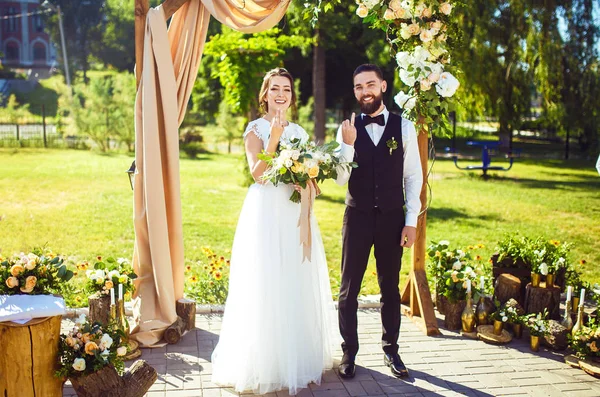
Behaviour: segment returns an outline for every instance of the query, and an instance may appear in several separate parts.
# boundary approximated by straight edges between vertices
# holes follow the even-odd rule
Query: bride
[[[281,184],[277,186],[262,181],[261,177],[267,166],[265,162],[256,158],[263,150],[274,154],[280,141],[288,141],[296,137],[306,142],[310,137],[303,128],[286,120],[286,111],[297,104],[292,75],[285,69],[277,68],[265,74],[258,100],[264,116],[249,123],[244,134],[247,159],[255,183],[249,188],[239,219],[232,249],[229,288],[219,341],[212,355],[213,370],[212,381],[217,384],[232,386],[239,392],[250,390],[262,394],[287,388],[292,395],[312,382],[320,383],[322,371],[332,367],[331,319],[335,317],[327,266],[322,240],[314,214],[311,219],[312,242],[311,259],[304,261],[298,225],[300,206],[289,199],[294,187]]]

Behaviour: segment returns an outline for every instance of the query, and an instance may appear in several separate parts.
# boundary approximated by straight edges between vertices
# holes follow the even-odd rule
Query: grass
[[[551,239],[573,242],[571,261],[587,260],[585,265],[577,265],[586,281],[600,282],[600,179],[591,162],[521,159],[507,173],[493,173],[491,178],[484,180],[477,174],[457,170],[451,161],[436,160],[430,180],[433,194],[428,216],[427,241],[447,239],[456,247],[482,243],[486,246],[477,253],[488,258],[504,234],[517,231],[532,238],[541,235]],[[131,157],[123,154],[106,155],[85,151],[26,149],[0,149],[0,234],[0,250],[5,255],[45,244],[74,260],[90,259],[98,256],[131,257],[133,248],[132,195],[125,171],[131,163]],[[181,194],[186,260],[193,261],[203,258],[201,246],[210,246],[218,253],[226,253],[231,247],[238,215],[247,189],[241,185],[242,159],[240,155],[206,154],[195,160],[181,159]],[[324,241],[334,292],[337,294],[341,251],[341,226],[345,188],[328,181],[323,188],[324,194],[317,200],[316,211]],[[362,292],[366,294],[378,293],[374,262],[371,257]],[[405,276],[411,265],[406,254],[402,271]]]

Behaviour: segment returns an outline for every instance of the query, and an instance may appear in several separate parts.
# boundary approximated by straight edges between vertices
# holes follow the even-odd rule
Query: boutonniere
[[[389,149],[390,156],[391,154],[392,156],[392,152],[398,148],[398,143],[393,136],[392,138],[387,141],[386,144]]]

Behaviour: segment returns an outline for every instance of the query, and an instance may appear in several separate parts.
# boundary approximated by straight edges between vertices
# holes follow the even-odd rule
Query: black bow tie
[[[366,126],[372,123],[375,123],[381,126],[385,126],[385,119],[383,114],[381,114],[375,117],[371,117],[368,115],[364,115],[363,118],[364,125]]]

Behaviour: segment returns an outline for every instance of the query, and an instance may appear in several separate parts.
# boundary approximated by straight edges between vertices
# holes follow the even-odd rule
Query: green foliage
[[[292,48],[301,48],[309,45],[310,41],[304,37],[283,35],[277,28],[250,36],[228,29],[212,37],[205,47],[205,53],[213,57],[216,61],[216,67],[212,69],[212,77],[218,78],[224,89],[224,99],[234,112],[248,112],[252,106],[256,107],[255,103],[262,82],[262,78],[267,71],[282,64],[286,51]]]
[[[231,153],[232,144],[240,142],[246,120],[244,117],[237,116],[232,110],[230,105],[226,101],[222,101],[219,107],[219,112],[217,118],[217,124],[221,130],[219,140],[227,143],[228,147],[228,153]]]
[[[229,282],[229,272],[230,260],[216,254],[209,247],[202,247],[202,251],[206,258],[204,261],[198,261],[193,264],[186,265],[186,283],[185,292],[186,296],[202,304],[224,304],[227,298]]]

